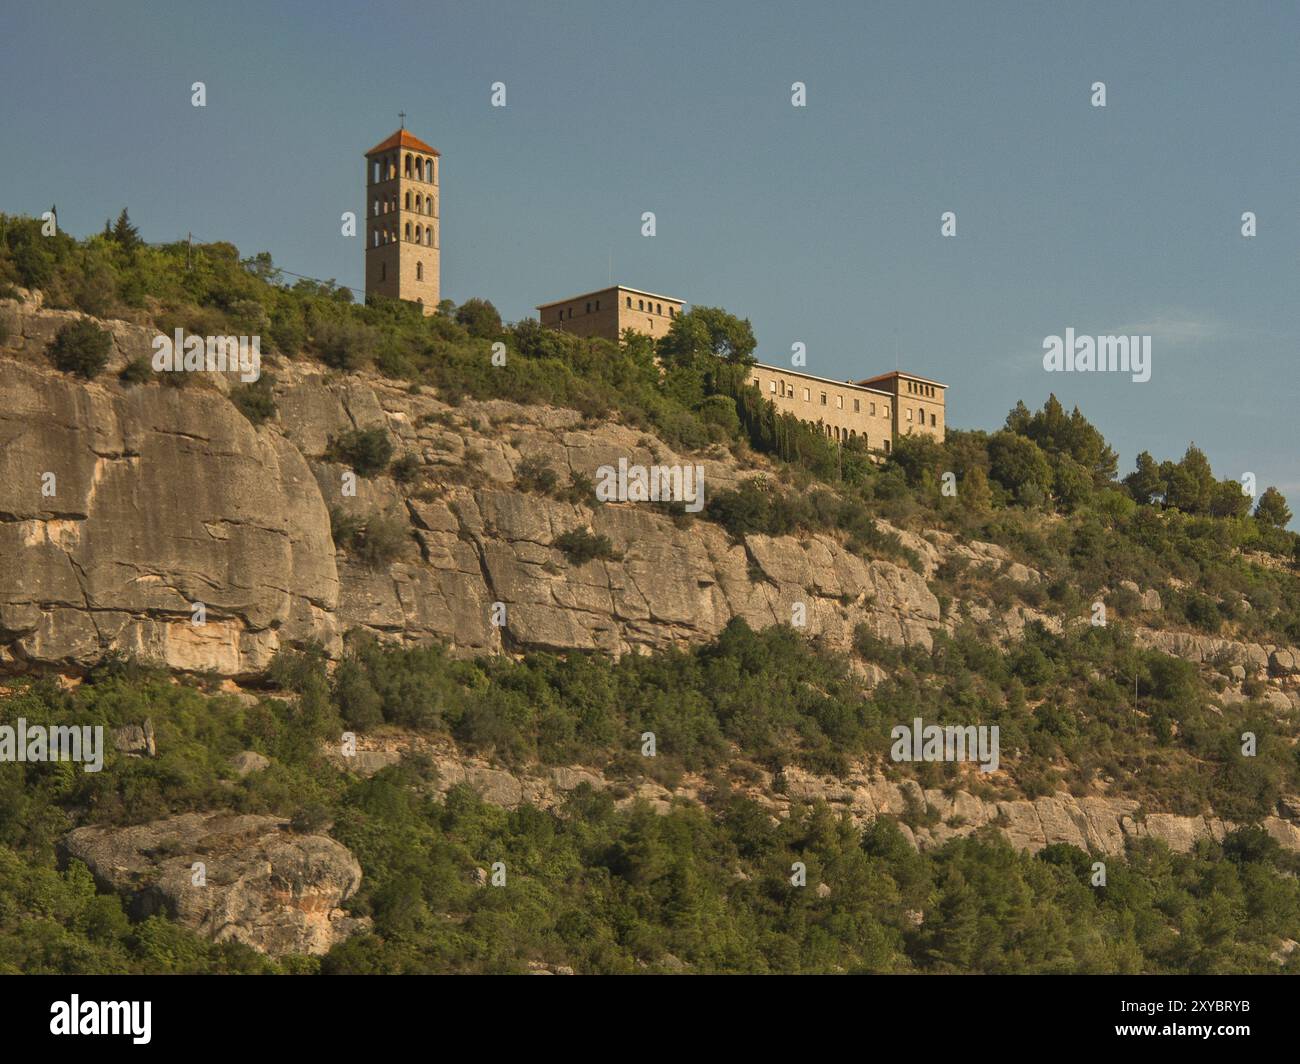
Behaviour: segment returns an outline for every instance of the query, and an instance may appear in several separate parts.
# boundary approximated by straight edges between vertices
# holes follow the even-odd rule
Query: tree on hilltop
[[[1274,487],[1269,486],[1260,497],[1256,507],[1254,515],[1257,521],[1276,528],[1284,528],[1290,521],[1293,515],[1288,506],[1285,497]]]
[[[128,211],[124,206],[111,230],[107,221],[105,227],[105,234],[126,250],[132,250],[143,243],[137,229],[130,221]]]
[[[490,301],[476,297],[468,299],[455,310],[455,320],[468,331],[471,336],[484,339],[494,339],[500,336],[502,329],[502,322],[499,312]]]

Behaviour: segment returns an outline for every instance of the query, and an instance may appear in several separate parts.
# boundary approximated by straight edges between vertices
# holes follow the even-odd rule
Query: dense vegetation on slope
[[[920,437],[904,438],[882,467],[856,445],[842,447],[773,407],[749,384],[744,369],[756,345],[748,324],[714,308],[698,307],[677,319],[661,341],[629,335],[621,345],[557,333],[529,319],[507,327],[487,301],[473,299],[429,319],[401,302],[356,305],[349,290],[308,280],[287,284],[265,253],[243,260],[230,244],[148,246],[124,217],[89,240],[40,235],[40,221],[0,216],[0,295],[13,283],[44,290],[48,304],[198,333],[259,333],[267,350],[288,357],[312,356],[342,371],[365,368],[437,388],[444,399],[495,398],[569,406],[593,417],[617,416],[683,450],[724,443],[741,456],[753,449],[777,459],[780,476],[711,497],[704,515],[737,533],[839,529],[857,550],[907,559],[909,553],[876,527],[881,516],[908,529],[945,529],[1004,545],[1020,560],[1052,574],[1051,610],[1070,617],[1100,589],[1128,578],[1162,590],[1165,623],[1248,640],[1300,643],[1300,583],[1294,573],[1300,537],[1283,530],[1291,513],[1275,488],[1261,492],[1253,514],[1237,480],[1216,478],[1204,454],[1193,445],[1178,462],[1139,455],[1135,472],[1119,482],[1114,451],[1077,409],[1068,415],[1052,396],[1037,413],[1018,403],[998,432],[950,430],[943,446]],[[274,402],[266,385],[242,388],[235,400],[257,422],[271,416]],[[492,344],[505,346],[506,365],[493,365]],[[75,365],[94,365],[93,351]]]
[[[1300,938],[1299,862],[1254,828],[1180,858],[1148,844],[1108,864],[1108,886],[1089,887],[1091,857],[1058,845],[1036,858],[1016,854],[994,833],[917,855],[884,817],[863,833],[815,803],[779,824],[737,789],[755,767],[800,763],[829,772],[855,753],[884,752],[889,725],[904,720],[995,722],[1002,728],[1003,765],[1031,793],[1068,758],[1076,785],[1105,774],[1116,790],[1140,789],[1189,812],[1208,801],[1245,819],[1268,811],[1279,790],[1296,790],[1296,753],[1252,710],[1228,717],[1196,709],[1206,694],[1189,665],[1156,654],[1132,652],[1118,628],[1087,630],[1063,639],[1039,633],[1008,656],[962,633],[928,653],[885,648],[863,634],[859,650],[896,674],[866,699],[844,663],[783,628],[754,633],[738,622],[711,646],[614,662],[596,655],[455,661],[437,648],[398,650],[360,641],[331,679],[317,654],[285,654],[273,672],[283,691],[250,706],[123,661],[109,662],[73,693],[50,681],[21,681],[0,703],[0,719],[114,725],[153,716],[159,751],[157,759],[112,758],[98,775],[67,765],[0,764],[0,971],[312,970],[316,960],[266,961],[235,945],[213,946],[158,918],[130,925],[117,899],[97,896],[83,866],[57,871],[55,841],[73,825],[135,823],[185,811],[224,807],[322,823],[361,860],[365,878],[355,911],[375,917],[375,932],[340,945],[320,963],[324,971],[507,971],[538,961],[612,973],[685,964],[709,971],[1180,971],[1277,970],[1267,958],[1280,937]],[[384,721],[455,737],[468,748],[509,760],[560,763],[583,757],[633,785],[647,772],[668,783],[688,768],[707,778],[706,803],[659,816],[642,804],[615,809],[617,793],[579,788],[557,814],[486,806],[467,789],[431,796],[431,767],[415,757],[366,781],[337,772],[321,755],[346,726],[368,731]],[[228,765],[232,754],[251,747],[273,758],[270,769],[239,779]],[[933,787],[956,781],[955,765],[891,766]],[[1230,744],[1245,722],[1261,731],[1258,758],[1236,757]],[[506,862],[505,888],[476,886],[473,869]],[[1125,703],[1126,667],[1137,670],[1140,712]],[[659,757],[638,756],[643,730],[656,731]],[[789,885],[793,861],[808,865],[808,889]]]

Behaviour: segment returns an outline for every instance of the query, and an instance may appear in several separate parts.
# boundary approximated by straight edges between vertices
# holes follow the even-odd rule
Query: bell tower
[[[440,297],[439,178],[440,152],[407,131],[404,127],[365,153],[367,173],[366,194],[366,253],[365,294],[420,303],[426,316],[435,313]]]

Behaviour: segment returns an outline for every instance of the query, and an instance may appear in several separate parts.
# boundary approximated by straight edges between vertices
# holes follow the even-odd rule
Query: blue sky
[[[362,240],[339,235],[339,214],[363,209],[363,151],[392,132],[403,109],[410,129],[442,151],[442,285],[447,298],[489,297],[509,320],[532,314],[534,304],[591,289],[613,279],[750,317],[764,362],[787,360],[792,342],[807,344],[809,373],[855,379],[900,365],[950,384],[950,424],[995,429],[1018,398],[1038,407],[1050,392],[1083,409],[1120,451],[1125,472],[1139,449],[1174,458],[1194,439],[1220,474],[1278,484],[1300,512],[1295,416],[1300,326],[1300,7],[1292,3],[676,3],[236,3],[11,4],[0,35],[0,211],[35,214],[57,202],[63,227],[84,236],[125,205],[147,239],[229,239],[247,255],[265,249],[288,271],[362,285]],[[1120,374],[1046,374],[1042,339],[1070,327],[1080,334],[1149,333],[1153,338],[1152,380],[1139,384]],[[791,107],[791,82],[807,83],[808,107]],[[190,84],[206,82],[208,107],[190,106]],[[940,237],[940,214],[957,212],[957,236]],[[1240,215],[1255,211],[1259,235],[1242,239]],[[490,107],[492,82],[507,84],[507,107]],[[1107,107],[1090,106],[1092,82],[1107,83]],[[656,213],[657,236],[640,236],[640,215]]]

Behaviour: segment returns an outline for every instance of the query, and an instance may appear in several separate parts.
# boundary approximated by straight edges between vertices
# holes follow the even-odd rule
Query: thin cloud
[[[1228,331],[1223,324],[1215,320],[1175,314],[1160,313],[1148,315],[1134,322],[1098,331],[1100,335],[1149,335],[1160,341],[1162,345],[1175,347],[1205,342],[1226,336]]]

